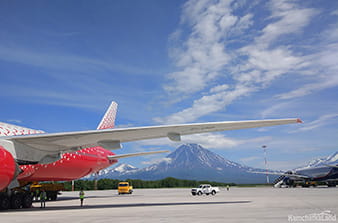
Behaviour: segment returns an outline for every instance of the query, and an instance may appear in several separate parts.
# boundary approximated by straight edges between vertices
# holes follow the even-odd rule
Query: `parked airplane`
[[[89,174],[95,173],[117,162],[119,158],[142,155],[166,152],[167,151],[157,151],[117,155],[109,150],[122,148],[121,143],[149,139],[167,137],[171,140],[176,141],[180,141],[182,135],[259,127],[296,123],[300,123],[301,119],[286,119],[220,122],[170,125],[113,129],[117,107],[116,103],[112,102],[97,129],[97,130],[88,131],[53,133],[49,134],[39,130],[35,130],[4,123],[0,123],[0,192],[0,208],[5,209],[22,207],[27,208],[31,206],[32,202],[30,195],[21,189],[25,182],[40,181],[67,181],[81,178]]]
[[[281,176],[274,181],[274,187],[281,187],[284,185],[289,187],[293,187],[297,185],[301,185],[305,187],[312,185],[317,185],[314,183],[320,182],[324,182],[330,187],[335,187],[338,182],[338,165],[325,165],[317,167],[310,167],[300,169],[293,171],[288,171],[284,173],[278,172],[252,172],[255,173],[273,175],[277,175]]]

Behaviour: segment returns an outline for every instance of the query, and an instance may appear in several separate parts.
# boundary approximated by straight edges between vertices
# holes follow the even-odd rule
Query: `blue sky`
[[[84,130],[94,129],[112,100],[119,103],[117,122],[118,127],[217,121],[301,117],[305,124],[224,132],[183,137],[183,143],[192,142],[198,143],[231,160],[255,167],[265,167],[261,145],[268,145],[268,166],[273,169],[287,169],[299,166],[311,159],[329,155],[338,150],[338,1],[210,1],[206,0],[192,1],[172,0],[118,1],[20,1],[13,0],[0,2],[0,80],[1,98],[0,121],[52,132]],[[124,153],[168,148],[172,150],[179,145],[166,139],[158,139],[124,144],[124,148],[115,153]],[[164,155],[156,155],[147,157],[129,158],[121,161],[140,167],[159,161]]]

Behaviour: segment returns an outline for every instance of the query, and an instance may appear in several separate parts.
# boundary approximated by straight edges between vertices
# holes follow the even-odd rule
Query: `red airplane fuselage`
[[[18,180],[27,181],[65,181],[77,179],[81,178],[89,174],[95,173],[102,169],[106,168],[115,163],[119,161],[115,160],[108,160],[107,155],[115,155],[112,152],[101,147],[97,146],[83,149],[76,152],[68,153],[63,154],[61,159],[55,162],[48,164],[22,165],[20,165],[20,168],[23,172],[18,176]]]

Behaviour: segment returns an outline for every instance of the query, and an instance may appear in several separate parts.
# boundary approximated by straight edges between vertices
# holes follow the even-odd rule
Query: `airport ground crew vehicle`
[[[133,190],[133,187],[129,185],[129,182],[119,182],[118,187],[118,192],[119,196],[121,194],[132,194]]]
[[[202,184],[197,188],[192,188],[191,192],[193,196],[197,195],[201,195],[203,194],[210,195],[208,194],[214,195],[220,191],[218,187],[213,187],[209,184]]]
[[[37,201],[40,200],[40,195],[43,190],[46,192],[46,200],[56,200],[59,193],[60,195],[60,191],[65,190],[64,185],[57,183],[46,183],[40,184],[37,182],[33,182],[20,181],[18,187],[14,188],[9,191],[6,189],[0,191],[0,210],[5,210],[11,208],[11,209],[28,208],[32,207],[33,198]],[[11,193],[11,196],[9,198],[8,193]]]
[[[64,185],[65,184],[59,183],[47,183],[39,184],[38,182],[34,182],[30,187],[30,190],[33,197],[33,199],[37,200],[40,196],[40,193],[44,190],[46,193],[46,200],[50,200],[53,201],[57,200],[57,196],[61,193],[59,192],[65,190]]]

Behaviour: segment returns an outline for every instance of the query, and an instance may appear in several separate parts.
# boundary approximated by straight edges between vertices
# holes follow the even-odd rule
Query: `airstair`
[[[285,176],[283,175],[279,176],[274,182],[274,187],[277,187],[275,188],[280,187],[281,187],[281,186],[284,182]]]

